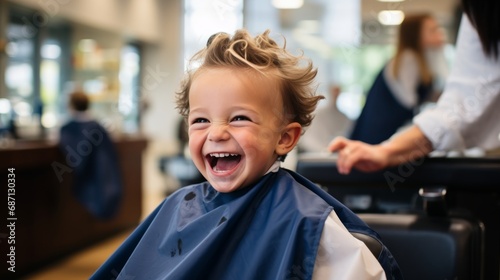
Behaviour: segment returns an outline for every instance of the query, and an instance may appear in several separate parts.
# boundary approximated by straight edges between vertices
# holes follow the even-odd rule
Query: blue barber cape
[[[81,122],[72,120],[61,128],[59,145],[61,150],[66,156],[67,164],[71,167],[74,172],[74,180],[72,188],[73,193],[78,201],[95,217],[101,219],[109,219],[115,216],[119,208],[122,196],[122,182],[117,153],[114,145],[105,129],[101,125],[94,121],[89,121]]]
[[[333,208],[347,229],[364,233],[379,239],[377,234],[369,228],[356,215],[324,191],[303,177],[291,171],[280,169],[277,173],[270,172],[254,185],[229,193],[219,193],[206,182],[182,188],[168,198],[147,218],[140,225],[107,261],[95,273],[90,279],[211,279],[215,280],[232,279],[311,279],[320,240],[325,220]],[[401,279],[397,264],[385,246],[379,259],[389,279]]]

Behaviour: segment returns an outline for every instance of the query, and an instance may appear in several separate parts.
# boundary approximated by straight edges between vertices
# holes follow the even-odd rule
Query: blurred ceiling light
[[[96,44],[95,40],[91,39],[83,39],[79,41],[78,46],[79,50],[83,52],[91,52],[95,50]]]
[[[378,13],[378,21],[383,25],[400,25],[404,19],[405,16],[403,11],[398,10],[383,10]]]
[[[282,9],[297,9],[302,7],[304,3],[304,1],[302,0],[272,0],[272,3],[275,8]]]
[[[9,100],[4,98],[0,98],[0,114],[5,114],[10,113],[11,109],[11,105]]]
[[[6,54],[10,57],[15,57],[18,51],[18,44],[15,42],[10,42],[6,44],[5,50]]]
[[[61,53],[61,47],[55,44],[44,44],[41,49],[41,56],[46,59],[58,59]]]
[[[57,119],[56,115],[52,112],[47,112],[42,114],[41,123],[45,128],[51,128],[56,126],[57,124]]]
[[[32,112],[32,108],[30,104],[24,101],[20,101],[22,102],[18,102],[15,106],[14,104],[14,112],[19,116],[23,117],[30,116]]]

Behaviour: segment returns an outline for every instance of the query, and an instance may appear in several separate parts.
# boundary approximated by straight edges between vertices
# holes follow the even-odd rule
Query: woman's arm
[[[357,141],[349,140],[343,137],[338,137],[334,139],[328,148],[332,152],[339,151],[339,157],[337,162],[337,166],[340,173],[347,174],[354,168],[362,171],[369,172],[376,171],[391,166],[397,165],[406,162],[415,160],[429,154],[433,149],[431,143],[417,126],[414,125],[402,132],[393,136],[392,138],[378,145],[372,145]]]
[[[380,144],[380,149],[388,156],[388,166],[392,166],[402,164],[402,163],[415,160],[425,156],[433,150],[432,144],[422,132],[418,126],[413,125],[399,134],[396,134],[388,140]]]

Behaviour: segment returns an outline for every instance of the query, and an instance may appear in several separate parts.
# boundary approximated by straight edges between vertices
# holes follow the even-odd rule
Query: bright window
[[[215,33],[222,32],[226,32],[232,34],[236,30],[243,27],[243,0],[215,0],[211,1],[201,0],[185,0],[184,5],[185,10],[184,17],[184,59],[186,67],[189,60],[196,52],[204,47],[209,37]]]

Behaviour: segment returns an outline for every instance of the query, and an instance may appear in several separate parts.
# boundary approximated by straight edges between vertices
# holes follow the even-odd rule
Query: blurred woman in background
[[[428,99],[435,93],[440,91],[441,80],[446,76],[447,69],[442,52],[442,48],[444,41],[444,36],[438,23],[430,14],[421,14],[407,15],[400,27],[396,54],[379,73],[367,95],[366,101],[363,109],[351,132],[350,139],[357,140],[372,144],[377,144],[387,139],[408,122],[412,119],[418,106]]]
[[[500,7],[500,1],[494,0],[462,0],[462,5],[466,16],[462,17],[456,48],[456,58],[451,73],[447,80],[444,91],[435,108],[424,111],[415,117],[414,125],[379,145],[371,145],[358,141],[349,140],[339,136],[330,144],[328,149],[333,152],[339,151],[337,166],[340,173],[348,174],[354,168],[364,171],[374,171],[407,162],[426,155],[434,150],[441,151],[463,151],[473,147],[481,149],[487,154],[500,154]]]

